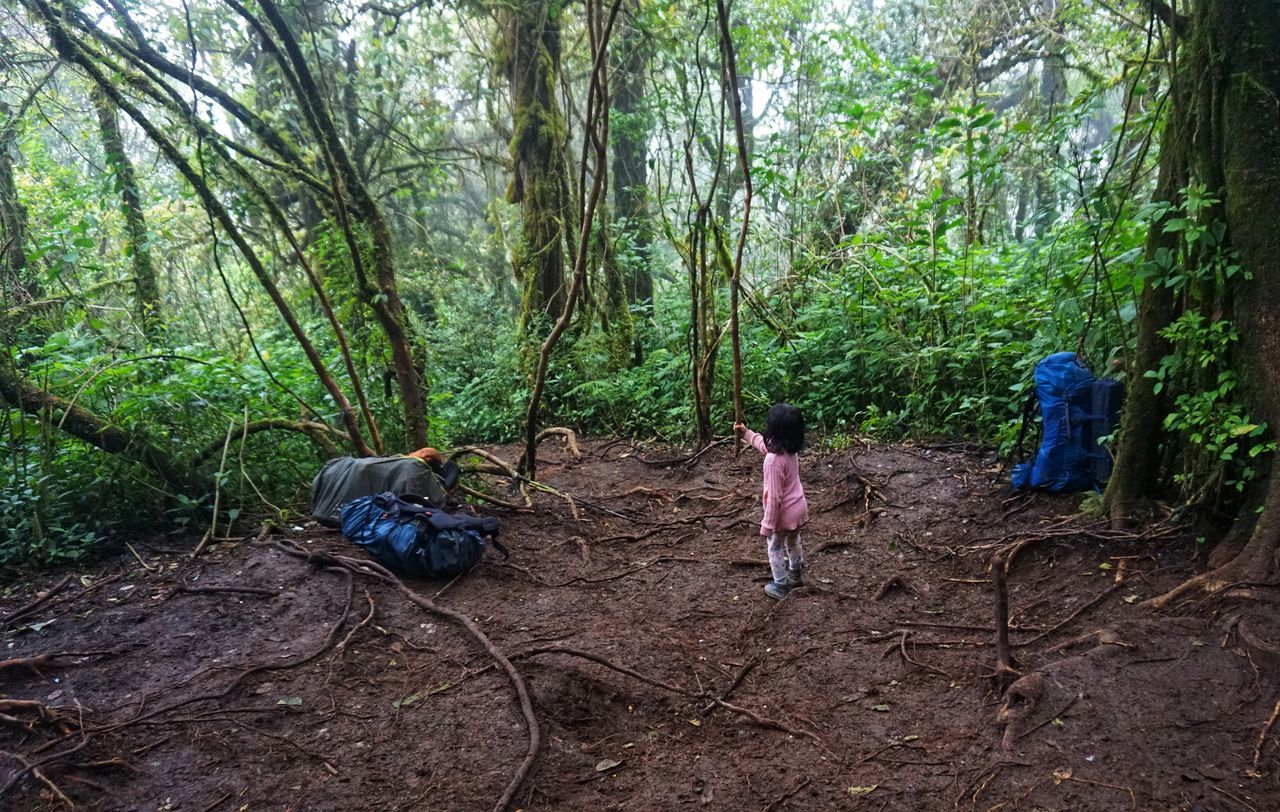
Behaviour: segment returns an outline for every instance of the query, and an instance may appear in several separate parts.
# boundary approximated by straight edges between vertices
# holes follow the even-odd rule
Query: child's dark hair
[[[789,404],[780,402],[771,407],[766,417],[765,426],[762,435],[766,446],[772,453],[798,453],[804,446],[805,420],[799,409]]]

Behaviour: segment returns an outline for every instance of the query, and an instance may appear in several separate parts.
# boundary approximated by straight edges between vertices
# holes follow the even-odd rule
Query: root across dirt
[[[142,539],[117,559],[9,587],[0,599],[0,809],[274,810],[493,810],[512,789],[511,809],[1280,810],[1279,620],[1272,604],[1210,596],[1153,616],[1139,606],[1196,571],[1196,543],[1159,524],[1120,534],[1074,515],[1080,497],[1014,496],[990,484],[994,472],[964,451],[871,445],[804,455],[801,468],[812,516],[803,533],[807,582],[780,603],[763,595],[768,574],[759,522],[760,458],[721,444],[689,462],[616,442],[587,441],[580,461],[548,446],[543,481],[577,499],[575,505],[541,492],[534,513],[479,507],[501,517],[509,560],[491,553],[475,571],[451,582],[403,581],[420,602],[354,563],[367,558],[335,532],[307,523],[264,538],[215,545],[193,560],[174,538]],[[995,601],[990,563],[998,552],[1006,560],[1012,672],[995,681]],[[528,689],[524,709],[512,674]]]

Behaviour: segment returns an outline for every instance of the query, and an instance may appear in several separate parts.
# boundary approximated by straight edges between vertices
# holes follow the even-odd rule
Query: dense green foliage
[[[1178,349],[1158,370],[1128,370],[1137,292],[1145,283],[1196,289],[1173,255],[1154,268],[1142,261],[1155,150],[1165,109],[1157,30],[1138,1],[1107,9],[1075,0],[981,5],[936,0],[833,6],[783,0],[740,0],[733,13],[755,192],[743,277],[743,392],[748,421],[782,398],[801,406],[818,437],[961,438],[1006,447],[1016,430],[1034,362],[1052,351],[1081,350],[1100,374],[1188,379],[1234,342],[1230,325],[1191,313],[1168,329]],[[226,233],[135,120],[123,122],[142,188],[149,246],[161,273],[163,332],[146,336],[134,319],[120,187],[103,157],[93,118],[79,114],[91,80],[73,65],[55,66],[49,31],[33,1],[2,21],[18,69],[0,90],[0,150],[11,160],[25,220],[25,268],[7,267],[1,326],[18,376],[189,464],[209,486],[203,494],[175,494],[146,469],[59,432],[59,413],[0,412],[6,452],[0,471],[0,562],[80,555],[108,532],[208,524],[217,492],[220,529],[241,516],[291,518],[323,453],[301,433],[270,431],[227,442],[228,433],[262,418],[293,417],[343,429],[339,408]],[[511,125],[489,7],[476,3],[400,14],[319,3],[283,7],[301,35],[342,137],[394,238],[396,275],[428,393],[429,439],[438,446],[516,440],[530,395],[531,334],[520,331],[520,285],[511,273],[521,210],[507,201]],[[614,117],[611,139],[647,150],[643,208],[623,216],[604,206],[595,223],[582,309],[551,361],[543,424],[682,443],[692,437],[690,272],[699,266],[697,208],[705,203],[727,243],[741,224],[743,188],[723,100],[712,3],[626,3],[619,27],[634,33],[646,91],[638,107]],[[276,159],[266,184],[327,293],[388,453],[406,450],[388,340],[371,312],[389,293],[360,286],[377,234],[351,225]],[[235,170],[237,156],[209,145],[215,131],[269,153],[213,101],[175,78],[167,85],[215,127],[204,131],[118,76],[116,84],[165,130],[231,210],[341,388],[351,387],[338,337],[266,203]],[[146,36],[297,140],[310,172],[324,150],[305,141],[304,113],[277,63],[225,4],[192,3],[192,17],[159,7],[133,10]],[[1266,445],[1234,394],[1238,381],[1222,376],[1202,387],[1182,383],[1168,429],[1192,436],[1201,452],[1233,462],[1215,474],[1243,487]],[[584,97],[588,59],[578,9],[562,13],[565,110]],[[727,337],[715,358],[713,423],[724,433],[734,418]],[[631,302],[629,325],[609,310],[619,278],[652,275],[654,299]],[[728,278],[712,266],[714,328],[727,324]],[[1187,210],[1179,228],[1215,234],[1198,210]],[[1200,273],[1236,273],[1225,257],[1196,265]],[[583,146],[572,115],[565,150],[574,160]],[[1190,494],[1205,466],[1187,460],[1185,486]],[[618,324],[636,333],[633,355]]]

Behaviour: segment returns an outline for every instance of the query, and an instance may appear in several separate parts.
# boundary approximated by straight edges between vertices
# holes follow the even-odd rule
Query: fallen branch
[[[526,513],[531,512],[531,508],[526,505],[518,504],[500,499],[471,488],[465,485],[459,484],[459,490],[468,495],[502,508],[517,512]]]

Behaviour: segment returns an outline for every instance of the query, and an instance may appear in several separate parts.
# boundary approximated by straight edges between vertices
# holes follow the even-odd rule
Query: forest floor
[[[588,441],[581,462],[546,444],[543,480],[582,499],[578,522],[565,501],[539,493],[535,513],[499,511],[509,561],[491,553],[476,571],[451,583],[407,580],[414,592],[469,617],[525,681],[542,740],[512,809],[1280,810],[1280,730],[1270,730],[1280,684],[1280,617],[1266,603],[1195,599],[1167,615],[1149,615],[1137,605],[1187,577],[1200,564],[1197,544],[1159,524],[1120,534],[1072,517],[1080,498],[1010,494],[990,484],[994,471],[963,451],[874,445],[806,454],[801,465],[812,516],[804,534],[809,583],[780,603],[765,597],[764,541],[758,536],[760,456],[721,444],[686,465],[616,442]],[[310,524],[261,539],[219,544],[193,561],[176,537],[136,540],[131,554],[10,586],[0,597],[0,808],[184,810],[493,809],[530,750],[531,736],[510,676],[462,625],[411,602],[392,585],[287,553],[293,548],[363,557],[337,533]],[[1024,541],[1008,575],[1013,649],[1029,697],[1004,713],[994,683],[992,553]]]

